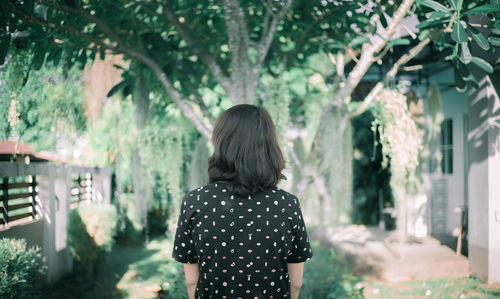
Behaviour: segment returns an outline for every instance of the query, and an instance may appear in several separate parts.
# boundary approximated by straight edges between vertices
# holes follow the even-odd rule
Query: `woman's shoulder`
[[[212,197],[220,193],[225,194],[223,193],[229,194],[230,192],[228,187],[228,183],[217,181],[219,182],[211,182],[193,189],[186,193],[184,197],[188,200],[191,198],[196,199],[206,197]],[[299,205],[299,201],[298,197],[294,194],[283,189],[277,186],[274,186],[260,192],[266,197],[281,199],[291,203],[295,205]]]
[[[184,197],[187,201],[191,198],[211,197],[215,194],[217,194],[221,192],[227,192],[227,188],[226,190],[224,183],[218,182],[211,182],[193,189],[185,193]]]

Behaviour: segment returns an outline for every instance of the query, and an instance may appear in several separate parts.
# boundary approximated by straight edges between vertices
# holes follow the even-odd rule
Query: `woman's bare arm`
[[[291,298],[293,299],[297,299],[302,285],[303,271],[304,262],[300,263],[289,263],[287,264],[290,281],[291,289]]]
[[[195,264],[184,264],[184,268],[186,283],[188,294],[189,299],[194,299],[195,297],[195,292],[199,274],[198,264],[197,263]]]

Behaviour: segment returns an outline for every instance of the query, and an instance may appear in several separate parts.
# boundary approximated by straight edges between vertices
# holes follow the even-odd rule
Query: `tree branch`
[[[340,108],[346,99],[353,91],[374,61],[374,55],[381,50],[394,33],[398,25],[402,20],[413,4],[415,0],[403,0],[400,6],[395,11],[391,22],[385,30],[380,34],[374,34],[368,43],[363,44],[362,51],[359,61],[349,75],[343,86],[338,90],[330,103],[324,108],[320,118],[320,123],[319,128],[314,137],[313,142],[313,147],[311,150],[309,160],[319,157],[318,147],[319,147],[318,143],[323,137],[324,131],[328,124],[325,124],[326,116],[330,111],[332,109]]]
[[[62,32],[67,32],[73,35],[96,45],[97,45],[103,49],[108,49],[116,53],[121,53],[120,49],[116,46],[106,43],[101,40],[87,34],[81,32],[70,26],[62,26],[58,24],[48,22],[39,18],[32,16],[17,8],[13,3],[9,1],[8,3],[15,12],[23,16],[24,16],[26,22],[43,26],[50,28],[50,29]]]
[[[166,0],[166,4],[164,7],[164,11],[165,15],[168,19],[174,26],[177,30],[180,35],[192,49],[193,51],[208,68],[214,76],[220,85],[227,91],[230,91],[231,85],[228,78],[223,71],[216,61],[215,57],[209,54],[209,51],[205,48],[201,47],[199,42],[197,42],[185,25],[180,22],[178,18],[175,14],[170,1]]]
[[[263,33],[259,42],[257,45],[257,53],[258,51],[257,61],[253,69],[254,73],[259,71],[264,60],[269,50],[271,44],[276,32],[277,27],[279,23],[282,19],[285,14],[291,6],[294,0],[288,0],[286,2],[278,13],[279,14],[273,14],[269,11],[266,15],[265,20],[269,18],[268,14],[272,15],[271,22],[267,28],[264,26]],[[267,7],[266,5],[266,9],[269,10]],[[263,3],[266,1],[262,1]]]
[[[191,92],[194,98],[196,103],[200,108],[200,109],[205,117],[209,120],[211,124],[214,124],[216,120],[209,110],[207,106],[205,104],[203,100],[203,98],[199,93],[196,87],[186,78],[185,78],[184,82],[188,88]]]
[[[65,12],[69,12],[83,17],[89,21],[94,23],[105,33],[119,45],[125,46],[125,44],[118,34],[100,19],[89,13],[79,6],[77,8],[73,8],[65,5],[52,3],[51,1],[43,0],[37,0],[38,3],[45,5],[59,11]]]
[[[209,140],[211,137],[212,126],[205,126],[199,117],[192,109],[189,105],[182,100],[182,97],[178,91],[173,85],[170,81],[166,74],[158,64],[153,60],[142,53],[129,49],[125,53],[143,63],[151,68],[164,87],[167,93],[183,112],[185,116],[189,119],[198,130],[201,133]]]
[[[331,103],[331,106],[340,106],[346,98],[346,97],[350,95],[374,61],[374,55],[380,51],[390,39],[394,33],[397,27],[413,4],[415,0],[404,0],[395,12],[391,22],[382,34],[375,34],[371,37],[369,42],[363,45],[361,57],[359,58],[359,62],[349,74],[345,84],[335,95]]]
[[[420,42],[397,60],[392,67],[386,74],[383,81],[379,82],[374,86],[370,92],[365,98],[359,107],[353,112],[346,115],[342,121],[341,126],[342,129],[345,129],[348,121],[357,116],[363,113],[370,105],[385,85],[386,84],[395,77],[401,67],[407,63],[417,55],[433,40],[439,36],[450,30],[453,24],[452,19],[447,26],[444,31],[434,31],[434,34],[431,34],[425,39]]]
[[[184,114],[203,135],[209,139],[211,135],[212,128],[205,126],[190,106],[183,101],[181,95],[175,88],[165,73],[159,65],[145,54],[126,46],[119,41],[117,46],[108,44],[87,34],[81,32],[70,26],[63,26],[45,21],[30,15],[19,9],[15,5],[9,1],[8,3],[16,12],[25,17],[27,22],[45,26],[54,30],[71,33],[75,36],[96,44],[102,48],[111,50],[116,54],[125,54],[143,63],[151,68],[164,87],[167,93],[183,112]],[[104,27],[109,29],[109,27],[99,20],[99,21]]]

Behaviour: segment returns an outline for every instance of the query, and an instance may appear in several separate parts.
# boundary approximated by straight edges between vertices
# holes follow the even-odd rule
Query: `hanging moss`
[[[204,137],[200,137],[197,142],[192,155],[191,161],[188,168],[186,180],[187,189],[190,190],[197,188],[200,186],[205,185],[208,181],[208,166],[209,150],[207,146],[207,141]]]
[[[353,177],[352,174],[352,132],[350,122],[346,127],[344,131],[339,130],[344,114],[341,109],[336,109],[329,112],[325,117],[329,126],[325,129],[319,144],[321,151],[321,156],[319,162],[319,168],[326,180],[328,191],[328,197],[323,197],[325,201],[320,213],[324,214],[322,224],[332,225],[347,224],[351,222],[352,182]]]
[[[168,210],[169,220],[169,229],[175,228],[175,223],[173,223],[178,215],[183,190],[181,184],[182,183],[183,157],[182,135],[183,133],[182,126],[161,126],[154,119],[152,125],[148,126],[142,133],[140,139],[141,143],[140,152],[141,161],[146,168],[148,175],[148,180],[154,181],[158,189],[164,192],[156,192],[155,203],[151,202],[147,204],[148,210],[155,204],[164,209]]]
[[[270,114],[275,124],[277,130],[280,146],[286,161],[289,161],[288,156],[286,131],[288,130],[290,118],[290,96],[283,80],[267,78],[264,82],[264,90],[265,96],[262,100],[262,105]]]
[[[4,74],[2,74],[1,81],[1,95],[0,100],[6,101],[10,101],[7,117],[9,127],[8,129],[9,135],[4,137],[18,139],[19,137],[19,118],[20,114],[19,111],[20,105],[18,97],[22,87],[26,82],[28,78],[30,65],[32,57],[30,51],[13,46],[12,57],[8,63],[7,68]]]

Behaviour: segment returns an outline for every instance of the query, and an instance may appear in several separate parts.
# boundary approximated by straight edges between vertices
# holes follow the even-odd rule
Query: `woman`
[[[269,114],[264,108],[244,104],[234,106],[224,112],[216,122],[211,140],[214,146],[214,152],[208,162],[209,184],[187,193],[183,199],[174,243],[173,258],[184,264],[185,275],[189,298],[297,298],[302,283],[303,263],[313,257],[299,202],[297,197],[277,187],[285,162],[279,146],[275,126]]]

